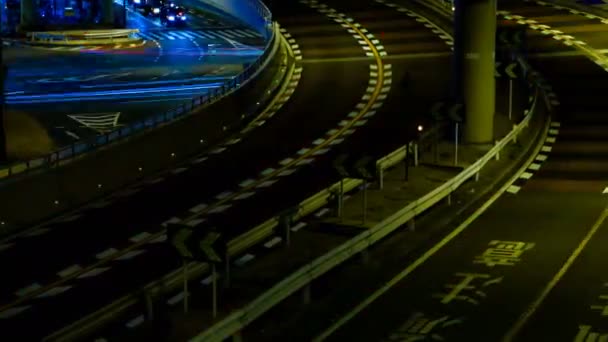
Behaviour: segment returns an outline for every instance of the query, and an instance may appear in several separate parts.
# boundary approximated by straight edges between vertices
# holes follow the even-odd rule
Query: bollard
[[[364,265],[370,264],[369,263],[370,258],[368,248],[364,249],[360,252],[361,256],[361,260]]]

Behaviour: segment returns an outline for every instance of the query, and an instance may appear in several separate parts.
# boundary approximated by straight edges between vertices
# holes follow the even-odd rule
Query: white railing
[[[141,302],[142,296],[131,294],[125,296],[88,316],[44,338],[43,341],[71,341],[83,338],[130,308]],[[229,258],[241,254],[254,245],[259,243],[274,234],[280,222],[280,216],[276,216],[260,224],[246,233],[228,242],[228,249],[227,253]],[[296,206],[293,218],[297,220],[319,209],[327,204],[330,196],[338,191],[340,183],[338,182],[306,199]],[[180,269],[168,274],[164,277],[145,286],[142,292],[149,298],[155,297],[177,289],[183,285],[184,272]],[[188,268],[188,278],[197,277],[211,270],[206,263],[191,263]],[[362,184],[362,180],[354,179],[345,179],[343,183],[343,192],[349,192]]]
[[[32,42],[50,44],[75,45],[88,44],[106,44],[131,40],[138,40],[135,36],[139,31],[138,29],[118,29],[114,30],[101,30],[83,31],[31,32],[27,33],[28,38]]]
[[[233,335],[258,318],[267,311],[309,283],[375,243],[447,197],[464,183],[474,177],[478,178],[480,170],[491,160],[499,158],[501,150],[511,142],[515,142],[518,136],[529,124],[536,111],[537,106],[541,93],[546,100],[546,95],[542,89],[536,87],[533,102],[524,119],[518,124],[488,152],[476,162],[468,167],[453,178],[419,199],[412,202],[394,214],[379,223],[336,248],[312,261],[271,288],[243,308],[234,312],[197,336],[190,341],[220,342]],[[380,159],[378,167],[382,170],[403,160],[405,156],[405,146]]]

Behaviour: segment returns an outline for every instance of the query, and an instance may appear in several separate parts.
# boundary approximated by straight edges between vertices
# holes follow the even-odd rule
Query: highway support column
[[[24,31],[28,29],[36,26],[36,21],[37,17],[36,15],[37,9],[35,0],[21,0],[20,7],[20,17],[19,30]]]
[[[495,53],[496,13],[497,0],[455,0],[455,38],[454,50],[455,62],[455,75],[456,81],[453,85],[458,89],[455,95],[457,99],[465,104],[466,118],[464,133],[464,142],[471,144],[493,144],[494,134],[495,90]]]
[[[113,26],[114,24],[114,1],[112,0],[98,0],[96,1],[101,1],[101,8],[102,14],[101,19],[101,23],[105,25],[106,26]],[[126,11],[126,7],[124,10]]]

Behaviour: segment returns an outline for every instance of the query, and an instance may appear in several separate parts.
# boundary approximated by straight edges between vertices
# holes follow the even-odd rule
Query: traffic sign
[[[200,227],[197,228],[182,224],[174,224],[167,225],[167,230],[168,240],[173,246],[182,258],[186,259],[218,263],[222,262],[227,248],[225,241],[222,237],[221,233],[212,228]]]
[[[460,103],[451,106],[449,110],[448,115],[452,121],[456,122],[460,122],[459,123],[463,121],[463,113],[464,105]]]
[[[338,173],[341,177],[345,178],[349,177],[349,173],[345,167],[344,165],[349,156],[346,154],[340,154],[333,163],[334,168]]]
[[[526,35],[526,31],[524,27],[516,26],[511,26],[507,25],[497,27],[496,34],[496,42],[499,47],[504,46],[502,47],[520,48],[525,45]]]
[[[453,121],[460,122],[464,121],[464,104],[460,103],[452,102],[436,102],[431,109],[431,114],[435,121],[440,121],[445,118],[448,118]]]
[[[505,63],[499,62],[495,62],[495,75],[498,79],[504,75],[511,79],[516,79],[520,77],[522,72],[522,68],[518,62]]]
[[[361,179],[370,180],[370,181],[375,179],[376,171],[376,162],[371,156],[367,156],[357,159],[351,155],[345,154],[341,154],[333,163],[334,167],[340,176],[344,178],[351,177]]]
[[[436,121],[440,121],[444,116],[442,112],[443,108],[445,105],[445,103],[443,102],[437,102],[435,103],[434,103],[431,109],[431,114],[434,120]]]
[[[372,180],[375,178],[376,168],[376,164],[372,157],[366,156],[357,161],[354,166],[356,173],[363,179],[368,180]]]
[[[183,228],[174,230],[174,234],[168,227],[168,233],[169,239],[171,243],[183,258],[192,259],[193,255],[188,245],[189,239],[192,236],[193,232],[191,229]]]

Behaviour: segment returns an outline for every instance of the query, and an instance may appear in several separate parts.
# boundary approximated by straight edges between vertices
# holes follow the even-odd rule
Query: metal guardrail
[[[99,44],[104,44],[127,40],[140,39],[135,36],[139,31],[139,29],[119,29],[115,30],[106,30],[84,31],[72,31],[28,32],[27,36],[30,42],[49,44],[66,44],[73,45],[94,43]]]
[[[541,91],[546,101],[546,95],[537,83],[535,90],[534,99],[528,112],[524,119],[517,125],[489,151],[481,158],[450,180],[421,198],[411,203],[386,219],[327,253],[304,266],[268,290],[243,308],[234,312],[194,338],[190,341],[220,342],[238,332],[273,307],[312,281],[375,243],[447,197],[464,183],[474,177],[478,177],[481,169],[493,158],[498,159],[501,151],[508,144],[515,141],[523,129],[527,127],[536,110]],[[402,147],[379,161],[378,168],[387,168],[401,161],[395,155],[399,154]]]
[[[137,121],[113,131],[99,135],[83,141],[76,142],[51,153],[46,156],[12,164],[8,166],[0,168],[0,182],[33,171],[56,167],[104,147],[124,141],[128,137],[146,132],[163,126],[186,115],[196,108],[209,105],[230,94],[264,69],[276,52],[279,46],[277,37],[279,33],[279,27],[276,23],[272,26],[271,37],[263,53],[255,62],[250,65],[241,73],[218,88],[210,90],[207,94],[193,98],[191,102],[157,115],[149,117],[143,120]]]
[[[81,339],[92,333],[97,329],[113,319],[118,315],[141,302],[158,296],[179,289],[183,284],[184,274],[181,268],[168,274],[164,277],[148,284],[136,294],[131,294],[123,297],[88,316],[44,338],[43,341],[72,341]],[[228,242],[228,258],[239,255],[254,245],[271,236],[279,224],[280,217],[276,216],[260,224],[243,235]],[[297,206],[298,210],[293,216],[296,220],[308,215],[327,204],[330,197],[340,188],[340,183],[338,182],[306,199]],[[210,270],[206,263],[191,263],[188,268],[188,278],[201,276]],[[360,179],[346,179],[343,183],[344,193],[351,191],[363,183]]]

